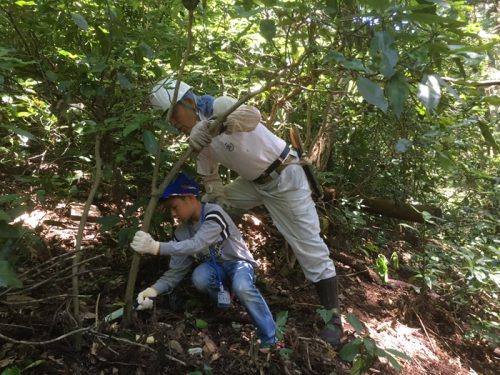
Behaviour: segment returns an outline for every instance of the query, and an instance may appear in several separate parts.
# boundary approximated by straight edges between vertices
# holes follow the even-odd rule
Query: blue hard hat
[[[181,171],[176,177],[165,189],[160,198],[163,199],[167,199],[173,196],[183,196],[190,195],[199,196],[199,187],[197,183],[193,180],[189,178],[183,173]]]

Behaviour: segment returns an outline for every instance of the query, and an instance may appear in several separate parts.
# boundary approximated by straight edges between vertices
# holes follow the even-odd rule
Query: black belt
[[[259,184],[261,184],[267,182],[270,180],[269,178],[271,174],[272,173],[281,166],[283,162],[289,153],[290,152],[290,148],[287,144],[277,159],[271,163],[267,169],[257,178],[252,181]]]

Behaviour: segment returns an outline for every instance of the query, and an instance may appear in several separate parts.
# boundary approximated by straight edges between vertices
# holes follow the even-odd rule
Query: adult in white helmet
[[[267,208],[275,225],[285,238],[293,250],[306,278],[314,284],[321,304],[327,309],[332,309],[333,317],[319,334],[322,338],[337,347],[343,334],[338,297],[336,272],[333,262],[329,256],[329,249],[321,238],[318,217],[307,178],[299,162],[296,152],[287,145],[285,141],[275,135],[262,124],[260,113],[255,107],[243,105],[229,115],[225,121],[220,134],[213,136],[208,131],[208,119],[224,114],[237,100],[226,96],[215,98],[207,95],[198,97],[193,93],[190,86],[181,81],[179,88],[178,100],[174,105],[171,123],[182,132],[190,135],[189,142],[192,147],[200,151],[197,160],[197,170],[200,175],[209,199],[218,203],[242,209],[249,209],[263,204]],[[151,95],[152,105],[166,112],[171,106],[176,80],[163,79],[154,86]],[[237,172],[239,177],[229,184],[223,186],[218,173],[219,164]]]

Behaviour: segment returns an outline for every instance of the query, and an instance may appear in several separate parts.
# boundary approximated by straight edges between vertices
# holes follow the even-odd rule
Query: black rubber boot
[[[335,348],[339,347],[341,338],[343,334],[342,322],[340,314],[340,307],[338,297],[338,289],[336,276],[330,278],[321,280],[314,284],[319,297],[320,302],[324,307],[326,309],[333,309],[333,315],[331,319],[321,331],[320,336],[322,339],[331,344]]]

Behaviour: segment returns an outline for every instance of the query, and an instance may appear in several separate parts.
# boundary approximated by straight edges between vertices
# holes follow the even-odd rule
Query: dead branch
[[[32,345],[36,346],[41,345],[46,345],[55,342],[59,341],[67,337],[87,331],[88,331],[92,328],[91,327],[88,327],[84,328],[80,328],[76,330],[69,332],[58,337],[50,340],[44,341],[31,341],[17,340],[6,336],[0,333],[0,338],[12,343],[17,344],[28,345]]]

